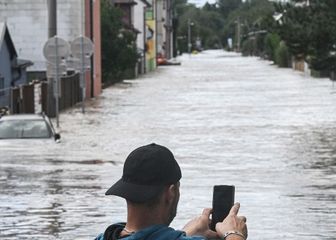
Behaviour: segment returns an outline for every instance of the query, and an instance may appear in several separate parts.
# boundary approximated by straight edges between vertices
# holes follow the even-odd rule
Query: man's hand
[[[187,236],[192,236],[196,235],[203,236],[209,239],[214,238],[212,239],[218,238],[218,234],[210,229],[209,227],[211,220],[210,221],[210,216],[213,210],[209,208],[205,208],[207,209],[204,209],[202,215],[199,216],[195,218],[186,224],[186,225],[183,229],[183,231],[185,231]]]
[[[229,214],[223,221],[216,224],[216,230],[218,234],[222,237],[223,237],[225,233],[233,231],[236,232],[241,233],[244,237],[245,238],[243,239],[247,239],[247,234],[246,217],[242,216],[237,216],[240,207],[240,203],[236,203],[231,209]],[[242,240],[243,238],[243,237],[238,235],[239,234],[231,234],[225,239],[229,240],[233,240],[237,239],[238,240]]]

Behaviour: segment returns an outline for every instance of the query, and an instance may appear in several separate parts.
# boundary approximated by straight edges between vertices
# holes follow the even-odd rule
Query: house
[[[146,57],[145,59],[146,53],[146,20],[145,16],[147,7],[148,9],[151,5],[145,0],[136,0],[136,4],[137,3],[134,7],[134,27],[139,30],[139,32],[137,36],[137,43],[138,53],[140,54],[140,58],[138,64],[138,73],[145,73],[146,71]]]
[[[31,80],[38,78],[44,78],[46,69],[46,61],[43,55],[43,47],[48,39],[48,0],[39,1],[33,0],[18,1],[8,0],[2,0],[0,6],[0,21],[6,21],[13,38],[14,43],[20,56],[31,59],[34,64],[28,71],[28,78]],[[90,73],[86,74],[86,96],[91,97],[98,96],[101,92],[101,70],[100,11],[100,0],[69,0],[67,1],[57,1],[57,36],[62,38],[70,42],[79,36],[84,35],[92,40],[94,44],[94,51]]]
[[[0,107],[10,107],[11,103],[10,102],[10,89],[21,84],[27,83],[27,77],[26,68],[34,64],[30,61],[26,60],[18,59],[18,55],[11,37],[7,26],[5,22],[0,22]]]
[[[156,50],[157,48],[157,56],[160,56],[164,58],[169,59],[173,57],[173,13],[172,0],[157,0],[156,3],[156,17],[157,35],[156,46],[157,44]]]
[[[123,12],[122,21],[124,25],[124,28],[136,34],[136,43],[139,55],[139,60],[137,66],[137,73],[141,74],[146,72],[146,14],[146,9],[152,6],[145,0],[111,0],[111,2],[114,6],[118,8]]]
[[[157,54],[156,47],[157,49],[156,40],[157,36],[156,15],[156,0],[149,0],[151,7],[147,8],[146,11],[146,33],[145,31],[146,37],[146,49],[145,47],[146,53],[146,72],[152,71],[157,68],[156,67],[156,52]]]
[[[122,14],[122,21],[124,29],[133,33],[137,40],[136,44],[140,57],[137,65],[135,71],[135,76],[138,73],[145,73],[144,65],[145,67],[144,52],[144,43],[140,40],[143,38],[144,26],[144,14],[146,3],[145,1],[133,0],[111,0],[111,4],[115,7],[121,10]]]
[[[130,30],[132,30],[136,33],[138,33],[139,30],[135,29],[133,24],[134,22],[134,8],[133,10],[134,5],[137,5],[137,2],[134,0],[111,0],[111,2],[113,5],[121,10],[123,14],[122,19],[123,24],[124,22],[124,26]]]

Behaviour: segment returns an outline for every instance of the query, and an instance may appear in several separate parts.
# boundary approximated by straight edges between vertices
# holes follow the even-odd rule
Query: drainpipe
[[[93,27],[94,23],[93,10],[94,12],[93,5],[93,0],[90,0],[90,5],[89,9],[90,13],[90,37],[92,41],[93,42],[94,42]],[[94,65],[94,55],[92,55],[91,58],[91,72],[90,70],[91,76],[91,97],[94,97],[94,86],[95,88],[94,81],[95,81],[94,76],[94,70],[95,72]]]

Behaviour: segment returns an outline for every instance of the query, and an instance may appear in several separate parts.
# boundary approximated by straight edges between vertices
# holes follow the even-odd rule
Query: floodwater
[[[329,79],[315,79],[289,69],[280,69],[268,62],[255,58],[244,58],[232,53],[217,51],[208,51],[198,55],[179,57],[183,65],[163,67],[136,80],[129,80],[104,90],[100,97],[87,103],[86,114],[82,116],[80,106],[64,112],[60,116],[62,143],[21,143],[0,145],[0,239],[92,239],[112,223],[125,220],[126,213],[124,200],[104,194],[108,187],[120,177],[124,160],[130,151],[139,146],[153,142],[168,146],[174,153],[182,168],[181,197],[177,216],[171,226],[181,229],[187,220],[201,213],[202,209],[211,206],[212,186],[216,184],[231,184],[236,186],[236,200],[241,203],[240,213],[248,217],[249,239],[267,240],[272,239],[328,240],[336,239],[336,90]]]

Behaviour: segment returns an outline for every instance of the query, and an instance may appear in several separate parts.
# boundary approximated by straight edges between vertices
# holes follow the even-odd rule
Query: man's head
[[[179,198],[179,181],[181,178],[181,171],[179,166],[172,153],[168,148],[153,143],[138,148],[131,152],[124,163],[123,173],[122,178],[113,185],[105,194],[108,195],[115,195],[126,199],[128,203],[131,203],[139,205],[146,205],[150,207],[160,203],[167,203],[167,208],[169,208],[169,221],[172,221],[175,216],[177,205]]]

